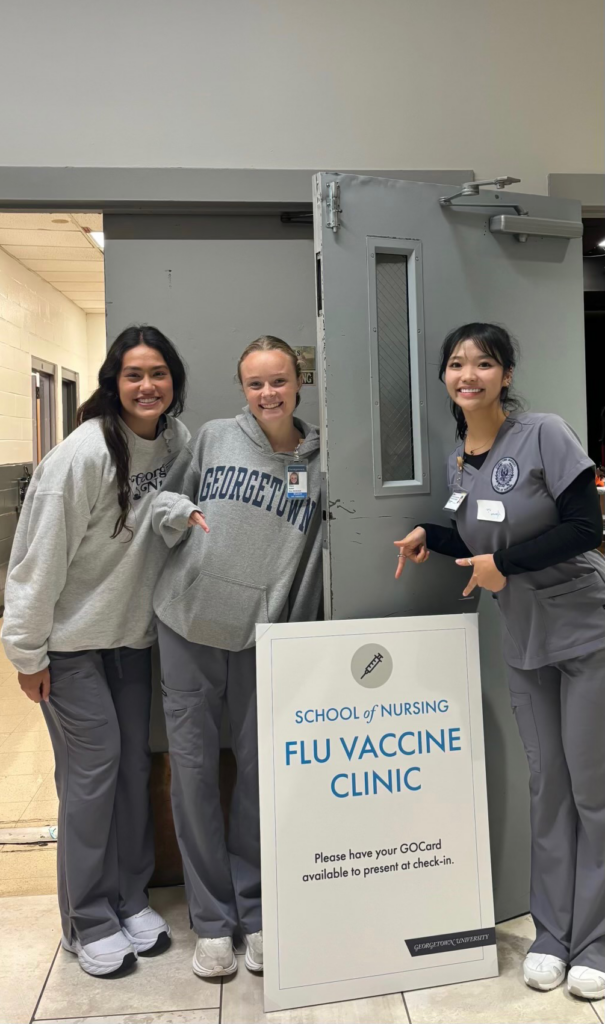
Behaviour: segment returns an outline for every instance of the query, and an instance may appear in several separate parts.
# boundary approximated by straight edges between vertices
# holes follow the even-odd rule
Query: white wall
[[[5,40],[0,63],[0,93],[6,101],[0,143],[0,165],[79,166],[294,167],[473,168],[479,177],[508,173],[522,178],[522,191],[545,192],[548,172],[600,172],[603,167],[605,107],[602,0],[229,0],[222,4],[214,0],[104,0],[23,0],[2,5],[2,33]]]
[[[88,394],[98,387],[98,371],[107,354],[106,337],[106,324],[105,313],[93,313],[86,316],[87,341],[88,367]]]
[[[56,397],[55,414],[57,441],[62,440],[61,368],[65,367],[78,374],[80,402],[90,393],[90,383],[106,351],[97,320],[104,324],[104,315],[85,313],[51,285],[0,249],[0,464],[32,461],[31,356],[56,364]],[[92,341],[87,334],[87,320],[93,320]]]

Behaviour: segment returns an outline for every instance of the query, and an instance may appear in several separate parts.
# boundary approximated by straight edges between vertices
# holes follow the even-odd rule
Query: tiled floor
[[[238,974],[224,981],[204,982],[191,973],[192,939],[182,887],[154,890],[151,901],[169,921],[175,938],[170,952],[155,960],[140,960],[132,975],[116,980],[97,980],[82,973],[75,958],[59,948],[60,928],[56,904],[55,843],[47,846],[0,846],[0,915],[0,1024],[29,1024],[34,1021],[69,1024],[253,1024],[266,1020],[270,1024],[459,1024],[525,1022],[533,1024],[605,1024],[604,1003],[591,1004],[570,998],[563,987],[545,995],[528,989],[522,982],[521,963],[532,937],[532,923],[526,916],[498,927],[500,977],[486,981],[268,1014],[263,1013],[262,978],[247,972],[240,955]],[[56,823],[57,804],[52,773],[52,754],[41,711],[19,692],[15,673],[0,648],[0,828]]]
[[[59,948],[60,926],[54,896],[17,897],[0,899],[0,1022],[63,1024],[246,1024],[400,1024],[480,1024],[514,1024],[596,1024],[603,1021],[604,1003],[592,1004],[571,998],[562,987],[548,994],[528,990],[521,978],[521,961],[531,941],[532,924],[528,918],[519,918],[497,928],[501,977],[480,982],[268,1014],[263,1013],[262,978],[247,971],[240,954],[238,974],[225,980],[204,981],[194,976],[190,968],[193,943],[182,887],[153,890],[150,902],[169,920],[173,933],[173,948],[157,959],[140,960],[133,974],[116,980],[91,978],[82,972],[75,957]]]
[[[54,761],[49,737],[40,708],[27,699],[18,686],[16,671],[8,661],[0,644],[0,831],[15,826],[24,827],[57,824],[57,799],[54,785],[53,770]],[[0,845],[0,896],[17,896],[56,893],[55,844],[51,843],[47,846],[14,846]]]

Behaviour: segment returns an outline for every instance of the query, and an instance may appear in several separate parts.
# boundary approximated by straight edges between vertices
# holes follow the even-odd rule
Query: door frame
[[[289,210],[312,210],[312,177],[318,169],[144,168],[5,167],[0,167],[0,209],[27,212],[46,210],[84,211],[89,209],[109,213],[200,213],[251,214],[285,212]],[[446,170],[347,170],[339,167],[340,172],[457,185],[475,178],[472,169]]]
[[[576,174],[568,173],[554,173],[547,176],[548,196],[558,198],[569,198],[579,200],[582,205],[582,218],[596,218],[605,217],[605,174],[589,173]]]
[[[50,379],[50,406],[49,410],[50,450],[57,445],[57,428],[58,414],[57,377],[57,364],[42,359],[34,354],[31,354],[31,368],[32,374],[42,374]],[[37,450],[32,452],[33,458],[34,466],[38,465]],[[33,414],[33,419],[37,422],[37,410],[32,410]],[[36,446],[36,437],[34,434],[33,441],[33,445]],[[43,456],[48,453],[42,453],[42,458]]]

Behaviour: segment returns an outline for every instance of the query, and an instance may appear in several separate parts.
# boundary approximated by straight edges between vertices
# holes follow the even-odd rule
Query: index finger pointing
[[[400,552],[398,560],[398,563],[395,575],[395,579],[399,579],[401,575],[406,561],[406,557],[402,550]]]
[[[211,532],[209,528],[202,513],[198,511],[193,513],[194,523],[200,527],[207,533]]]

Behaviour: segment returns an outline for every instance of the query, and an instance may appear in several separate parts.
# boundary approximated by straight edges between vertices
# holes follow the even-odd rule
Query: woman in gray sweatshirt
[[[185,368],[172,344],[153,326],[127,328],[114,342],[99,373],[99,387],[78,411],[79,427],[45,457],[35,471],[20,517],[8,569],[2,637],[8,657],[18,670],[20,686],[31,700],[41,704],[54,748],[59,801],[58,892],[65,949],[76,954],[86,973],[106,976],[133,966],[138,955],[155,955],[170,946],[170,928],[149,906],[146,887],[153,870],[154,856],[148,789],[150,758],[148,739],[151,692],[151,646],[154,641],[152,593],[168,552],[151,528],[151,504],[190,433],[178,419],[185,397]]]
[[[321,596],[320,476],[318,431],[294,417],[302,381],[300,365],[293,350],[282,340],[266,336],[250,344],[239,361],[237,373],[249,406],[234,419],[209,421],[182,453],[154,505],[153,527],[173,550],[156,589],[153,605],[157,614],[163,677],[162,687],[172,766],[172,801],[192,924],[197,936],[192,970],[204,978],[236,971],[232,937],[239,924],[246,939],[246,966],[252,970],[263,970],[261,901],[255,651],[256,623],[317,619]],[[237,779],[231,806],[228,845],[225,840],[218,785],[221,712],[226,703],[237,766]]]

